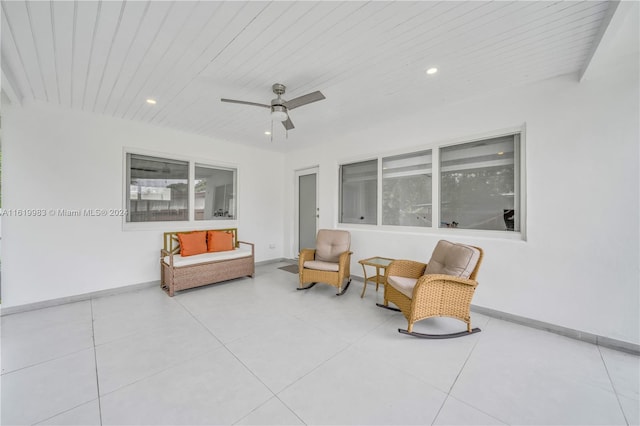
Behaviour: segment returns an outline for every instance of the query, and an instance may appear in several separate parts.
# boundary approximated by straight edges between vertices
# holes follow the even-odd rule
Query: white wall
[[[365,130],[326,142],[316,148],[289,154],[286,161],[289,177],[297,169],[319,164],[321,227],[342,227],[352,232],[352,273],[362,276],[362,269],[356,260],[376,255],[427,261],[436,242],[442,238],[482,246],[486,252],[479,276],[480,283],[473,301],[476,305],[638,344],[640,331],[639,156],[638,58],[636,54],[625,58],[600,73],[592,73],[589,80],[578,83],[575,76],[554,79],[524,88],[513,89],[439,109],[425,109],[403,119],[373,124]],[[378,155],[433,147],[443,142],[474,137],[494,131],[526,124],[527,241],[484,236],[459,229],[429,230],[425,231],[338,224],[338,165],[343,162],[368,159]],[[289,178],[286,201],[289,223],[294,223],[293,187]],[[293,228],[287,227],[287,239],[292,242]],[[295,256],[290,242],[288,256]]]
[[[2,307],[9,307],[145,282],[159,280],[159,251],[162,246],[162,232],[180,229],[238,227],[240,239],[255,243],[256,262],[283,257],[283,155],[148,125],[56,108],[42,104],[32,104],[24,107],[4,107],[3,112],[3,209],[43,209],[123,208],[123,147],[194,158],[204,162],[220,162],[238,166],[239,206],[238,221],[232,221],[166,225],[156,230],[124,231],[121,217],[2,217]],[[276,249],[268,249],[273,242]]]

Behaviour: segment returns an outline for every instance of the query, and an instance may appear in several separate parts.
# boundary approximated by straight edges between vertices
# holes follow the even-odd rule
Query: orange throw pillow
[[[210,252],[228,251],[234,249],[233,240],[233,234],[229,232],[221,231],[208,231],[207,236],[207,251]]]
[[[180,246],[180,255],[184,257],[194,255],[205,253],[207,251],[206,236],[206,231],[196,231],[198,232],[182,233],[177,234],[179,240]]]

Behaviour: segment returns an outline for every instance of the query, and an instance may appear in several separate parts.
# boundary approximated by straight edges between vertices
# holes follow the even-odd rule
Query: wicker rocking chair
[[[318,231],[315,249],[302,249],[299,256],[299,273],[300,285],[296,290],[306,290],[311,288],[318,282],[326,283],[338,288],[338,292],[336,295],[340,296],[346,292],[351,282],[350,271],[350,257],[352,253],[350,250],[350,235],[349,231],[322,229]],[[348,280],[344,288],[342,286],[345,279]],[[308,283],[309,285],[303,286]]]
[[[435,339],[459,337],[482,331],[478,328],[471,328],[470,313],[470,304],[477,285],[476,277],[483,257],[483,252],[481,248],[440,240],[437,245],[428,264],[406,260],[396,260],[386,269],[386,281],[384,297],[384,304],[376,304],[381,307],[402,312],[408,322],[407,330],[397,329],[401,333],[418,337]],[[424,319],[437,316],[453,317],[466,323],[467,331],[448,334],[425,334],[413,332],[413,323]],[[389,301],[395,304],[399,309],[388,306]]]

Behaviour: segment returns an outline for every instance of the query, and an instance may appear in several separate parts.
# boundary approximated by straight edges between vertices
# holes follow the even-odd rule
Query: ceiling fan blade
[[[289,110],[311,103],[325,99],[325,97],[320,91],[316,91],[290,100],[285,102],[284,104]]]
[[[262,104],[258,103],[243,101],[228,99],[222,98],[221,101],[224,102],[232,103],[249,105],[263,107],[267,108],[271,108],[271,105]]]
[[[295,127],[292,122],[289,116],[285,121],[282,122],[282,123],[286,130],[290,130],[294,128]]]

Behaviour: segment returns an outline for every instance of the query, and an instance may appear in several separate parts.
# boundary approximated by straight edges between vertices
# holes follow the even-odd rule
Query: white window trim
[[[127,185],[129,174],[129,170],[127,166],[127,154],[149,156],[189,162],[189,203],[188,220],[184,221],[129,222],[126,216],[122,216],[122,231],[147,231],[160,230],[164,232],[202,229],[227,228],[237,228],[241,211],[239,198],[236,194],[236,218],[227,220],[195,220],[195,189],[193,183],[195,179],[195,164],[213,167],[217,167],[236,170],[236,193],[240,195],[240,175],[241,171],[239,165],[201,157],[186,156],[178,154],[141,149],[133,147],[123,147],[122,158],[122,208],[127,210],[127,199],[129,192]]]
[[[338,212],[334,226],[339,229],[350,230],[366,230],[386,232],[400,232],[410,234],[420,234],[439,235],[446,238],[455,238],[461,236],[471,236],[480,238],[499,239],[526,241],[527,212],[526,197],[526,122],[521,125],[466,136],[449,139],[412,147],[383,152],[374,156],[370,154],[365,157],[348,157],[337,162],[338,183],[339,187],[337,204]],[[519,142],[514,153],[519,159],[519,174],[514,173],[519,177],[519,198],[516,205],[519,205],[520,211],[518,218],[520,226],[520,231],[507,231],[481,230],[458,228],[441,228],[437,226],[440,222],[440,148],[474,142],[480,140],[496,138],[519,133]],[[409,154],[431,149],[432,155],[432,168],[433,176],[439,177],[432,179],[432,202],[434,206],[431,227],[417,227],[382,224],[382,176],[381,167],[383,158],[392,156]],[[370,224],[344,223],[340,222],[341,216],[341,166],[375,159],[378,158],[378,216],[376,225]]]

